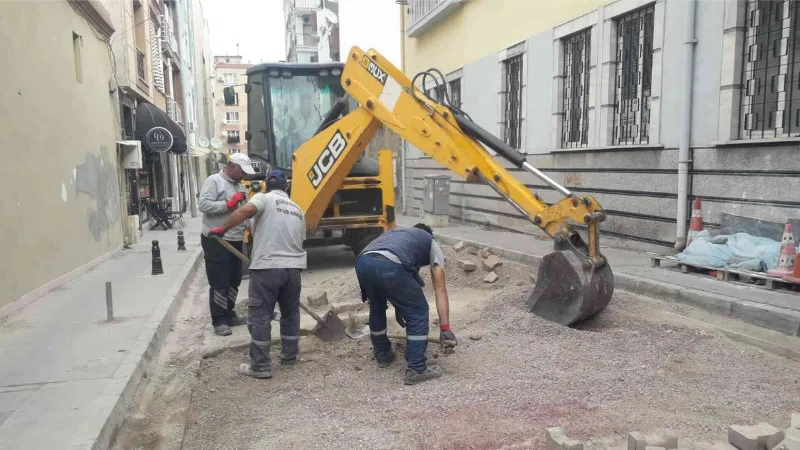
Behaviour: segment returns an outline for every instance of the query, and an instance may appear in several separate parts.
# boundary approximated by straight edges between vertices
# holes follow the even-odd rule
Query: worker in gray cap
[[[248,203],[236,210],[224,224],[209,231],[210,235],[222,236],[250,218],[254,218],[254,238],[250,268],[249,305],[249,315],[251,339],[249,353],[251,362],[241,364],[238,371],[243,375],[256,378],[268,378],[272,376],[270,355],[271,323],[276,302],[280,308],[281,365],[293,365],[297,362],[299,351],[301,270],[306,268],[307,256],[302,246],[306,236],[305,216],[301,208],[288,197],[286,176],[279,170],[272,170],[267,177],[267,193],[259,193],[253,196]]]
[[[209,285],[209,301],[212,324],[217,335],[227,336],[232,334],[231,326],[243,324],[234,311],[242,273],[241,261],[220,244],[209,237],[209,230],[222,224],[246,201],[246,190],[241,181],[246,175],[255,173],[250,158],[243,153],[231,154],[227,165],[217,173],[210,176],[203,182],[199,195],[198,209],[203,214],[201,244],[204,251],[205,267]],[[229,229],[225,240],[238,250],[242,251],[245,224]]]

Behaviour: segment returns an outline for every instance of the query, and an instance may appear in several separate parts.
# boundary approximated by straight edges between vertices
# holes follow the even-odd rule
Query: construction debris
[[[480,254],[483,260],[489,257],[490,256],[494,255],[494,253],[491,248],[485,248],[481,250]]]
[[[741,450],[771,450],[778,446],[784,438],[784,433],[779,429],[767,423],[759,423],[758,425],[752,426],[745,426],[731,425],[728,429],[728,439],[729,443]]]
[[[472,272],[476,270],[477,270],[477,265],[474,263],[468,260],[458,260],[457,263],[458,267],[466,272]]]
[[[478,249],[474,247],[471,246],[466,248],[466,252],[471,255],[478,255]]]
[[[484,270],[489,271],[493,271],[497,267],[503,264],[502,260],[496,256],[491,255],[484,259],[482,263]]]
[[[583,450],[583,446],[582,442],[568,438],[563,428],[557,427],[554,427],[546,429],[546,450]]]
[[[464,241],[461,241],[459,242],[453,246],[453,248],[456,252],[460,252],[466,248],[466,245]]]
[[[494,272],[490,272],[484,277],[483,281],[486,283],[492,283],[496,282],[499,278],[499,276]]]
[[[482,335],[478,334],[470,334],[469,337],[469,339],[477,341],[482,339]]]
[[[628,434],[628,450],[644,450],[658,448],[668,450],[673,450],[678,448],[678,439],[677,435],[671,432],[667,432],[664,434],[660,434],[644,435],[638,432],[632,432]]]
[[[327,291],[325,291],[320,294],[315,296],[307,296],[307,302],[310,307],[318,307],[328,305]]]

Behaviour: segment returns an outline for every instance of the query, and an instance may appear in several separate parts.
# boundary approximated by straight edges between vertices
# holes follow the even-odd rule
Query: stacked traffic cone
[[[700,198],[696,198],[693,203],[692,210],[690,225],[687,237],[687,243],[687,248],[696,237],[698,233],[702,231],[704,226],[702,217],[701,202]]]
[[[787,223],[785,226],[782,239],[779,262],[777,267],[768,271],[768,275],[782,278],[791,275],[795,265],[796,255],[796,251],[791,224]]]

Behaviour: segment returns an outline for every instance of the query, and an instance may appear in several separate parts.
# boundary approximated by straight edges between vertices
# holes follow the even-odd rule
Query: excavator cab
[[[325,124],[357,108],[358,104],[353,100],[340,101],[345,95],[341,79],[344,63],[264,63],[247,70],[247,130],[245,136],[248,142],[248,156],[256,163],[259,172],[249,180],[251,194],[266,191],[265,175],[272,169],[282,170],[290,181],[290,196],[295,200],[297,195],[308,195],[304,192],[291,192],[292,171],[296,151],[319,132]],[[380,150],[376,158],[362,154],[334,195],[318,224],[308,231],[306,246],[345,244],[357,254],[374,238],[395,225],[393,167],[391,150]],[[331,111],[336,103],[341,107]]]

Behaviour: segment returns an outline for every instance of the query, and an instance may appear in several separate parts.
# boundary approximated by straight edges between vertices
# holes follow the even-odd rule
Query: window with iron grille
[[[522,108],[524,83],[523,74],[523,54],[518,54],[507,59],[502,62],[503,70],[503,83],[501,93],[504,97],[502,119],[503,139],[510,146],[515,149],[522,149],[523,114]]]
[[[227,133],[227,141],[229,144],[234,143],[239,143],[240,141],[240,132],[238,131],[232,130],[228,130]]]
[[[452,80],[448,83],[450,91],[449,96],[450,101],[452,106],[456,108],[461,108],[461,78],[456,79]]]
[[[445,97],[444,93],[446,88],[444,84],[440,84],[434,88],[427,90],[426,95],[431,99],[437,102],[441,103],[445,103]]]
[[[739,138],[744,139],[800,136],[800,60],[800,46],[797,45],[799,21],[798,10],[800,3],[794,0],[786,1],[747,0],[746,4],[745,37],[743,48],[742,76],[743,84],[739,122]]]
[[[562,39],[564,54],[563,77],[564,75],[563,98],[562,135],[561,143],[563,148],[584,147],[588,145],[588,115],[590,80],[591,28],[585,30],[569,36]]]
[[[614,145],[649,144],[650,102],[652,74],[654,14],[654,6],[650,5],[619,17],[616,22],[617,28],[615,92],[615,107],[613,137]]]

